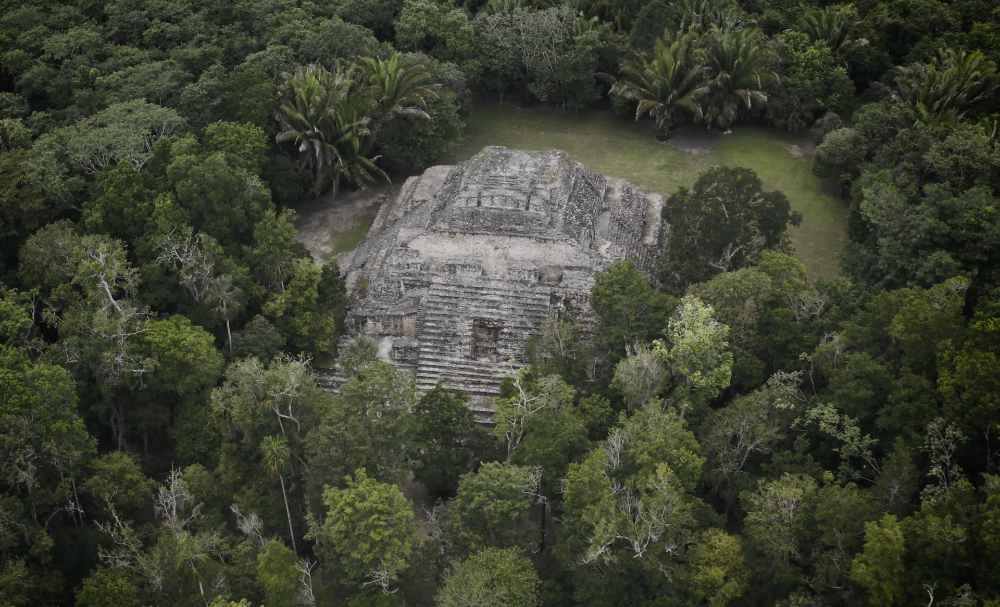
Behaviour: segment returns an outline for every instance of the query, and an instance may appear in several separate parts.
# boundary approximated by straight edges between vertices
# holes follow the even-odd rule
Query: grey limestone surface
[[[489,146],[470,159],[455,166],[435,166],[405,182],[396,198],[383,204],[366,238],[351,258],[345,271],[352,298],[347,320],[348,334],[366,334],[377,341],[381,356],[414,373],[420,390],[428,390],[438,383],[466,392],[486,412],[505,375],[524,363],[525,345],[548,315],[571,315],[588,323],[591,316],[589,297],[595,274],[617,260],[628,259],[648,272],[661,239],[660,213],[663,197],[643,192],[624,181],[594,173],[559,151],[529,152]]]

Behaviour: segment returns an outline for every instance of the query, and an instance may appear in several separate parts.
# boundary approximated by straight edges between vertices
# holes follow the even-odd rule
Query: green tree
[[[124,571],[108,568],[100,568],[85,579],[82,586],[75,595],[76,604],[82,607],[139,607],[140,603],[139,592],[129,575]]]
[[[282,291],[274,293],[264,306],[264,313],[273,320],[276,326],[281,329],[293,351],[316,353],[333,352],[342,327],[345,299],[342,280],[334,263],[322,267],[309,258],[300,256],[292,265],[287,284]]]
[[[380,0],[374,3],[357,0],[338,0],[333,4],[336,15],[348,22],[363,26],[371,30],[382,40],[392,39],[395,19],[398,15],[402,4],[401,0]]]
[[[594,75],[598,68],[598,55],[607,45],[609,27],[596,19],[586,20],[568,6],[554,6],[533,11],[522,9],[514,11],[516,38],[526,79],[526,87],[531,96],[543,102],[558,103],[564,108],[574,108],[588,105],[597,97],[594,84]]]
[[[431,116],[427,113],[428,103],[438,95],[430,73],[424,62],[407,58],[399,53],[394,53],[385,59],[372,57],[368,57],[360,59],[360,66],[368,89],[367,93],[373,102],[370,112],[376,122],[372,129],[372,137],[377,137],[385,123],[397,117],[407,117],[430,120]]]
[[[853,97],[854,86],[848,75],[847,70],[835,56],[833,50],[824,43],[811,42],[806,34],[795,32],[786,32],[779,37],[777,42],[778,54],[782,63],[782,74],[767,102],[767,113],[772,122],[790,131],[798,131],[810,127],[818,117],[827,112],[844,113]]]
[[[312,194],[317,197],[331,188],[335,197],[341,179],[363,186],[384,174],[364,151],[364,142],[370,133],[367,102],[358,86],[359,79],[355,67],[338,67],[333,73],[319,65],[310,65],[299,69],[286,78],[283,95],[276,114],[280,129],[275,139],[278,144],[288,143],[292,145],[299,164],[310,176]]]
[[[982,436],[988,452],[989,438],[1000,429],[1000,389],[997,372],[1000,367],[1000,349],[997,345],[1000,329],[1000,302],[992,298],[979,306],[960,344],[950,339],[939,342],[938,389],[944,398],[946,411],[969,431]]]
[[[858,130],[851,128],[840,128],[827,133],[816,150],[813,170],[819,177],[827,177],[836,179],[845,190],[851,181],[859,175],[866,155],[863,136]]]
[[[452,496],[456,491],[459,477],[475,463],[477,443],[484,439],[464,394],[439,385],[422,396],[415,406],[410,433],[413,445],[414,469],[415,478],[426,485],[434,496]]]
[[[731,535],[719,529],[712,528],[703,532],[693,547],[690,554],[690,570],[688,577],[692,592],[699,601],[704,601],[711,607],[724,607],[736,600],[745,592],[750,581],[749,572],[744,561],[743,549],[739,536]]]
[[[478,472],[462,475],[456,496],[449,505],[455,535],[460,545],[470,551],[486,547],[506,548],[518,546],[528,548],[535,545],[536,536],[532,531],[534,524],[531,512],[539,491],[540,469],[494,462],[483,463]]]
[[[404,0],[401,11],[395,23],[396,41],[397,47],[403,50],[422,52],[441,60],[456,62],[463,66],[473,67],[472,62],[475,35],[473,26],[466,12],[459,7],[446,5],[429,0]]]
[[[263,604],[266,607],[295,607],[298,603],[298,599],[300,588],[298,581],[299,573],[297,569],[295,553],[278,540],[271,539],[261,548],[257,556],[257,578],[264,592],[266,598]]]
[[[234,255],[241,251],[241,246],[250,242],[257,224],[273,206],[269,190],[256,173],[245,168],[255,162],[254,154],[246,158],[246,149],[241,147],[220,145],[217,134],[207,136],[212,145],[201,143],[191,134],[173,142],[170,148],[170,159],[165,168],[164,181],[170,184],[170,192],[173,202],[186,211],[194,232],[204,232],[216,239],[227,252]],[[246,137],[257,137],[262,133],[252,128]],[[247,148],[252,149],[260,143],[252,139]]]
[[[688,427],[685,419],[672,408],[664,408],[659,402],[650,401],[609,433],[609,444],[623,451],[617,456],[622,470],[629,475],[647,478],[654,476],[660,464],[666,464],[684,489],[693,491],[701,478],[704,462],[700,444]]]
[[[700,101],[706,82],[707,71],[696,55],[696,38],[693,33],[658,39],[649,57],[636,57],[622,64],[622,75],[612,88],[610,93],[636,105],[635,121],[648,114],[655,122],[659,138],[666,139],[675,127],[687,120],[700,120],[703,114],[703,108]]]
[[[540,603],[540,579],[531,562],[516,549],[485,548],[462,561],[455,563],[446,576],[435,600],[436,607],[503,607],[514,605],[521,607],[537,607]]]
[[[930,286],[960,274],[971,277],[977,291],[983,292],[998,282],[995,273],[995,244],[1000,238],[1000,224],[992,212],[997,199],[988,186],[975,186],[964,191],[939,183],[928,183],[917,193],[907,184],[910,174],[898,181],[889,168],[865,171],[853,187],[860,197],[859,210],[864,231],[852,244],[846,267],[851,274],[864,283],[888,288],[913,285]]]
[[[424,120],[407,116],[399,116],[388,122],[382,130],[378,145],[384,155],[384,160],[387,166],[404,173],[415,173],[428,167],[443,158],[452,145],[460,139],[464,131],[465,125],[459,100],[452,91],[442,90],[427,102],[426,111],[431,120]]]
[[[30,131],[19,118],[6,118],[0,118],[0,152],[5,152],[12,151],[16,149],[28,147],[31,143],[32,135]]]
[[[214,387],[221,375],[224,362],[221,354],[215,346],[215,340],[207,331],[193,324],[185,316],[175,315],[163,320],[152,320],[146,324],[139,348],[142,355],[148,359],[147,368],[149,372],[144,381],[147,389],[169,400],[174,401],[205,396],[210,388]]]
[[[585,451],[588,446],[586,430],[583,423],[572,409],[575,391],[558,376],[553,375],[535,379],[522,369],[512,380],[513,394],[509,397],[498,401],[494,415],[494,434],[499,441],[507,446],[508,462],[541,470],[540,492],[548,496],[555,496],[567,465]]]
[[[741,498],[746,512],[745,523],[746,535],[764,558],[760,565],[763,570],[782,572],[801,560],[804,555],[806,534],[813,505],[813,499],[817,489],[816,482],[810,477],[800,474],[786,474],[775,480],[760,480],[755,491],[742,493]]]
[[[698,98],[702,109],[702,120],[710,126],[728,130],[740,119],[742,115],[767,104],[766,82],[777,77],[768,71],[766,53],[760,32],[751,28],[728,30],[714,28],[708,35],[707,50],[708,77]]]
[[[346,486],[342,489],[327,487],[322,495],[325,509],[323,523],[311,519],[309,537],[316,542],[316,553],[331,566],[336,566],[335,572],[359,590],[366,583],[374,584],[387,591],[391,590],[397,581],[399,575],[409,564],[411,555],[418,540],[415,516],[411,506],[398,487],[369,478],[362,468],[346,479]]]
[[[271,322],[261,315],[256,315],[238,331],[233,334],[233,348],[230,354],[233,359],[254,357],[260,360],[268,361],[285,349],[286,338]]]
[[[260,127],[251,123],[239,122],[218,121],[207,125],[203,130],[203,141],[206,148],[212,152],[217,152],[225,154],[228,161],[252,174],[261,174],[267,161],[268,142],[265,131]]]
[[[34,309],[31,291],[27,293],[14,290],[8,290],[0,289],[0,343],[13,346],[21,345],[28,340],[34,328],[34,320],[32,316]]]
[[[612,385],[623,397],[626,411],[631,411],[640,407],[660,395],[669,383],[669,373],[665,363],[655,350],[644,346],[639,346],[631,349],[633,354],[619,361],[615,367]]]
[[[363,366],[342,385],[323,413],[317,426],[310,431],[306,443],[311,495],[318,495],[322,487],[333,479],[343,478],[353,470],[363,467],[371,477],[388,482],[402,480],[412,450],[406,430],[411,427],[412,411],[418,400],[413,375],[382,361],[376,361]]]
[[[285,482],[284,470],[290,460],[290,452],[287,439],[280,436],[267,436],[262,440],[260,448],[264,465],[268,472],[279,478],[288,526],[290,540],[291,540],[293,553],[297,553],[294,527]]]
[[[581,385],[589,379],[588,374],[596,360],[591,341],[580,323],[562,319],[555,315],[550,315],[542,321],[537,334],[529,337],[526,347],[526,353],[529,364],[541,375],[559,375],[565,381],[573,385]]]
[[[656,291],[650,283],[649,278],[629,261],[621,261],[613,264],[606,270],[596,275],[591,294],[591,303],[598,321],[595,339],[598,352],[606,352],[611,369],[626,353],[627,349],[637,344],[646,343],[661,335],[665,321],[673,310],[676,302],[672,297]]]
[[[211,446],[215,440],[207,431],[208,411],[207,404],[209,392],[221,377],[224,364],[222,355],[215,346],[215,338],[202,328],[194,325],[185,316],[175,315],[163,320],[151,320],[147,322],[137,344],[136,355],[143,358],[141,383],[134,381],[130,391],[137,398],[149,399],[146,404],[132,412],[137,427],[142,433],[144,447],[148,450],[150,434],[165,426],[174,431],[176,452],[185,460],[189,461],[212,452]]]
[[[158,490],[154,501],[157,520],[148,530],[148,535],[140,536],[129,522],[116,517],[97,525],[105,537],[97,552],[104,563],[134,576],[141,592],[140,601],[144,604],[159,600],[186,607],[208,604],[219,592],[208,581],[226,573],[226,562],[232,555],[219,532],[205,527],[200,503],[190,489],[180,470],[173,470]]]
[[[767,455],[786,438],[788,429],[804,401],[804,396],[800,391],[801,373],[779,372],[772,376],[765,385],[746,395],[739,396],[725,406],[709,413],[705,419],[702,440],[708,456],[709,468],[708,479],[721,488],[739,486],[745,470],[755,457]]]
[[[716,397],[731,384],[733,356],[729,349],[729,327],[715,320],[713,308],[690,294],[683,297],[668,321],[665,332],[666,339],[653,344],[657,355],[665,362],[673,377],[673,398],[679,407],[685,409],[689,407],[700,408]]]
[[[955,122],[961,119],[979,103],[989,98],[1000,86],[996,65],[980,51],[969,51],[944,48],[939,50],[931,62],[926,64],[913,64],[898,68],[895,77],[896,86],[902,99],[914,109],[920,119],[929,123],[940,121]]]
[[[675,569],[692,543],[696,525],[695,512],[700,504],[690,493],[700,479],[703,460],[700,455],[698,443],[676,411],[662,408],[659,403],[652,401],[618,427],[611,430],[606,441],[580,463],[570,464],[564,487],[563,532],[557,552],[565,558],[591,563],[615,563],[626,557],[637,559],[657,570],[668,571]]]
[[[96,458],[90,462],[90,473],[82,485],[83,491],[96,499],[102,512],[106,515],[112,511],[129,518],[136,518],[143,508],[147,507],[153,494],[155,483],[144,475],[137,461],[130,454],[120,451],[116,451]]]
[[[57,208],[50,206],[45,199],[44,192],[30,179],[30,152],[26,150],[0,152],[0,243],[0,274],[5,274],[17,268],[17,250],[31,234],[56,217]]]
[[[718,274],[707,281],[690,287],[687,291],[713,307],[715,319],[730,327],[729,341],[733,357],[733,387],[743,392],[763,382],[768,374],[780,369],[794,369],[800,365],[799,354],[813,348],[830,302],[829,296],[809,283],[805,269],[800,260],[784,253],[763,250],[756,266]]]
[[[849,585],[852,557],[861,551],[865,534],[864,524],[877,516],[877,510],[869,492],[851,483],[846,484],[828,483],[817,490],[814,516],[817,533],[813,545],[811,559],[814,564],[816,579],[822,581],[826,588],[842,588]]]
[[[280,211],[274,210],[266,212],[254,227],[253,246],[249,253],[250,265],[257,281],[270,291],[284,292],[300,258],[305,257],[307,253],[296,240],[295,210],[285,209]]]
[[[113,103],[121,103],[136,99],[143,99],[148,102],[167,107],[176,107],[180,93],[192,79],[192,75],[173,59],[158,61],[149,61],[126,67],[105,75],[98,76],[94,82],[97,92]]]
[[[232,362],[226,370],[224,383],[211,392],[212,426],[222,438],[217,474],[221,485],[243,512],[256,512],[261,515],[265,529],[273,534],[289,530],[289,542],[301,520],[293,515],[304,511],[305,491],[301,488],[307,475],[306,450],[310,442],[308,438],[330,406],[331,396],[318,386],[307,361],[280,355],[266,364],[253,357]],[[261,473],[268,465],[284,474],[285,487],[281,495],[275,492],[274,476]],[[292,514],[292,529],[288,526],[289,510]],[[285,448],[290,456],[283,459]]]
[[[864,42],[854,38],[853,33],[857,26],[855,13],[849,8],[842,6],[829,6],[822,9],[814,9],[806,11],[802,17],[798,29],[806,34],[812,42],[826,45],[835,54],[842,55]]]
[[[785,195],[779,191],[765,192],[758,176],[752,170],[743,168],[713,167],[702,173],[691,189],[683,188],[670,197],[663,209],[663,220],[669,225],[671,234],[661,255],[658,272],[662,284],[671,292],[680,293],[691,284],[704,281],[720,271],[731,271],[755,263],[763,250],[787,248],[786,231],[788,224],[797,225],[801,219],[798,213],[793,212]]]
[[[506,446],[508,460],[519,447],[527,433],[533,418],[546,411],[559,411],[571,405],[574,397],[574,389],[557,376],[549,376],[541,378],[533,378],[529,369],[520,369],[510,380],[511,395],[498,401],[494,418],[494,435]]]
[[[895,516],[886,513],[880,520],[865,523],[865,539],[863,551],[854,558],[851,565],[851,579],[868,592],[869,604],[883,606],[900,604],[904,597],[904,576],[906,571],[904,563],[905,543],[903,531]]]
[[[82,186],[79,176],[93,175],[120,162],[128,163],[137,170],[141,170],[152,157],[154,145],[157,141],[180,131],[185,125],[184,120],[173,110],[138,99],[114,104],[74,125],[57,129],[39,138],[33,147],[32,177],[35,183],[40,185],[47,195],[57,200],[71,200]]]
[[[96,442],[87,432],[77,410],[78,398],[73,379],[64,368],[47,363],[31,361],[25,353],[10,346],[0,345],[0,442],[0,458],[5,463],[0,474],[0,508],[6,521],[0,536],[0,556],[4,564],[0,569],[0,593],[14,604],[31,604],[30,597],[54,597],[53,588],[45,584],[51,577],[54,542],[52,535],[64,516],[80,525],[78,483],[82,480],[85,463],[96,454]]]

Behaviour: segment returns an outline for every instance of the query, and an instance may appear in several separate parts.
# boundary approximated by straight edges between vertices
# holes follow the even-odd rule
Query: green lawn
[[[792,148],[802,140],[769,130],[755,127],[738,127],[733,134],[711,137],[696,131],[677,139],[704,139],[710,151],[695,153],[657,142],[649,123],[636,124],[602,111],[568,113],[549,108],[518,108],[510,105],[484,104],[474,108],[469,116],[466,139],[453,149],[448,160],[454,162],[467,158],[487,145],[501,145],[526,149],[561,149],[577,160],[600,172],[626,179],[641,187],[668,195],[681,186],[692,184],[701,170],[713,165],[745,166],[756,170],[768,189],[779,189],[787,195],[793,208],[803,215],[802,225],[792,230],[791,237],[797,255],[803,260],[813,277],[833,277],[839,272],[838,258],[847,240],[847,205],[824,190],[824,183],[811,173],[811,159],[793,154]]]
[[[378,210],[377,205],[365,210],[355,217],[349,228],[345,229],[339,226],[334,230],[334,234],[332,238],[331,254],[335,257],[340,254],[353,250],[358,247],[367,235],[370,227],[374,220]]]

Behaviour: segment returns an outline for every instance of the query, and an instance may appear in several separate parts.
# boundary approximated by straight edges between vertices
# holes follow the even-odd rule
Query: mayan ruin
[[[661,237],[660,218],[663,197],[642,192],[623,180],[596,174],[560,151],[528,152],[489,146],[467,161],[454,166],[436,166],[406,181],[396,199],[383,205],[367,237],[347,265],[347,280],[356,297],[346,318],[349,333],[369,335],[378,342],[380,356],[415,374],[419,389],[428,390],[439,382],[469,394],[477,404],[498,393],[503,377],[523,362],[526,343],[547,316],[572,312],[577,319],[590,315],[589,296],[595,274],[617,260],[629,259],[642,269],[649,269]]]

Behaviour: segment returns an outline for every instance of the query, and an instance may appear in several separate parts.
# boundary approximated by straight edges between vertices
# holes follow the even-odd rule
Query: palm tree
[[[212,311],[225,321],[225,325],[229,352],[232,352],[232,341],[231,322],[243,304],[243,290],[234,284],[231,274],[221,274],[215,278],[209,286],[208,296],[213,305]]]
[[[703,111],[698,101],[705,78],[705,70],[696,57],[695,34],[687,33],[672,39],[665,36],[657,40],[651,56],[638,55],[623,64],[621,77],[612,85],[612,94],[636,103],[635,121],[647,114],[654,119],[660,138],[666,139],[673,128],[684,118],[699,118]]]
[[[801,20],[799,29],[806,34],[814,42],[825,43],[834,54],[842,54],[860,42],[851,38],[854,21],[852,17],[842,9],[835,7],[828,7],[824,9],[812,9],[807,11]]]
[[[386,176],[375,164],[375,158],[370,158],[363,154],[361,144],[370,133],[366,110],[367,98],[359,85],[357,68],[339,66],[332,72],[319,65],[309,65],[298,69],[286,79],[284,94],[275,115],[280,130],[275,138],[276,143],[293,143],[300,164],[312,177],[312,195],[317,196],[332,188],[334,195],[343,176],[358,185],[373,181],[376,175]]]
[[[260,447],[265,467],[272,474],[276,475],[280,482],[293,552],[297,553],[294,529],[285,484],[283,471],[290,458],[290,451],[286,438],[278,436],[265,436]]]
[[[726,31],[715,28],[708,34],[707,56],[709,76],[700,99],[704,110],[704,119],[707,125],[727,129],[733,125],[742,113],[766,104],[768,97],[764,89],[768,79],[778,79],[775,74],[765,71],[766,55],[757,30],[749,29]]]
[[[672,9],[679,19],[678,31],[691,31],[699,33],[703,33],[715,28],[727,31],[742,29],[746,24],[746,17],[731,0],[678,0],[671,5]]]
[[[371,140],[380,127],[391,119],[400,116],[425,120],[432,119],[426,110],[428,103],[436,94],[436,86],[432,81],[432,75],[423,61],[405,61],[401,53],[395,52],[385,59],[370,57],[361,59],[360,66],[363,73],[371,105],[370,112],[375,118]]]
[[[931,63],[911,65],[897,68],[895,80],[899,96],[916,111],[919,120],[928,123],[958,121],[976,105],[990,98],[998,89],[997,66],[981,52],[949,49],[940,49]]]

